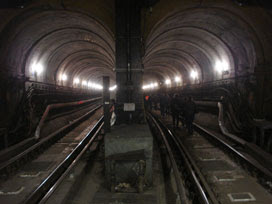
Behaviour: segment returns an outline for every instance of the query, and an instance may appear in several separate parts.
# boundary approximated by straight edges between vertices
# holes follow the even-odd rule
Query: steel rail
[[[189,202],[187,199],[184,186],[183,185],[181,180],[180,175],[177,164],[174,158],[174,156],[172,152],[169,144],[166,138],[166,136],[164,132],[161,128],[160,126],[154,117],[149,113],[149,115],[148,115],[151,119],[155,125],[156,127],[159,131],[164,141],[165,145],[166,146],[169,157],[171,163],[173,168],[173,172],[175,177],[175,181],[176,183],[179,196],[180,200],[185,204],[189,204]]]
[[[219,203],[215,195],[209,186],[209,185],[194,161],[194,160],[190,155],[186,148],[180,141],[181,140],[176,139],[175,135],[158,119],[155,120],[157,120],[159,124],[172,139],[177,146],[181,156],[185,162],[185,166],[187,169],[191,178],[193,181],[201,198],[201,202],[204,204],[219,204]],[[152,117],[154,117],[153,114]]]
[[[51,139],[64,132],[69,128],[70,128],[75,125],[82,120],[92,114],[102,106],[103,105],[98,105],[98,106],[88,112],[80,117],[76,119],[72,122],[66,125],[55,132],[52,133],[46,137],[42,139],[21,153],[15,156],[4,163],[2,163],[0,167],[0,171],[2,171],[9,166],[15,163],[19,160],[23,158],[29,154],[36,150]]]
[[[228,149],[241,159],[243,160],[249,164],[263,174],[267,178],[271,181],[272,181],[272,174],[271,170],[267,168],[260,163],[254,158],[248,154],[245,154],[236,149],[232,144],[225,139],[226,140],[224,140],[220,138],[210,131],[195,123],[194,124],[194,128],[195,126],[196,130],[200,131],[203,133],[204,133],[218,142]],[[244,147],[248,146],[246,145],[246,143]]]
[[[208,204],[219,204],[219,203],[216,198],[216,197],[211,189],[210,189],[209,185],[194,160],[190,155],[186,147],[177,139],[176,138],[170,130],[162,124],[166,129],[168,133],[177,145],[178,147],[179,145],[179,150],[181,153],[183,157],[188,170],[189,170],[194,181],[197,186],[198,191],[202,198],[203,202],[203,203]]]
[[[102,116],[93,128],[88,132],[84,138],[68,156],[57,166],[54,170],[38,187],[23,203],[28,204],[41,203],[45,203],[65,178],[66,176],[70,171],[77,163],[88,148],[93,142],[94,140],[98,135],[104,123],[103,120],[104,120],[104,116]]]

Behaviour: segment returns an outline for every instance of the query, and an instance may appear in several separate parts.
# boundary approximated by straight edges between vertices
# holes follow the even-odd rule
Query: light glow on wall
[[[147,89],[153,89],[158,87],[158,83],[156,82],[152,83],[146,85],[143,85],[142,89],[146,90]]]
[[[216,60],[215,66],[215,70],[220,73],[225,72],[223,71],[228,71],[229,69],[229,65],[226,61],[222,60],[224,61],[219,60],[217,62]]]
[[[39,75],[43,72],[44,68],[42,64],[40,63],[35,63],[31,66],[31,70],[33,74],[35,74]]]
[[[198,72],[194,70],[192,70],[190,75],[193,80],[194,78],[194,80],[198,78]]]
[[[170,85],[171,84],[171,80],[170,79],[166,79],[165,82],[166,85]]]
[[[66,74],[62,74],[60,77],[60,78],[62,81],[66,81],[68,78]]]

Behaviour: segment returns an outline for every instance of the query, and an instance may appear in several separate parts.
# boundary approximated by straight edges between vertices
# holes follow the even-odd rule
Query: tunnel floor
[[[272,195],[262,186],[258,182],[255,175],[254,177],[250,169],[246,169],[231,155],[226,154],[221,148],[217,146],[197,132],[196,131],[191,135],[188,134],[185,127],[180,122],[179,127],[180,128],[173,130],[183,144],[185,145],[199,167],[214,192],[216,193],[219,203],[227,204],[236,203],[269,204],[272,200]],[[172,129],[172,119],[169,115],[165,117],[161,117],[159,111],[154,111],[157,117],[161,119],[168,128]]]
[[[101,134],[83,155],[77,164],[70,170],[69,174],[65,175],[64,179],[46,202],[54,204],[59,203],[69,203],[74,204],[78,203],[103,204],[168,204],[179,203],[173,172],[173,168],[169,162],[169,156],[164,145],[161,144],[153,131],[153,146],[152,171],[153,185],[144,187],[144,192],[140,193],[127,183],[119,183],[115,188],[120,192],[111,192],[105,176],[105,148],[102,135]],[[232,155],[227,153],[211,141],[196,131],[189,136],[184,127],[180,125],[178,129],[172,130],[172,120],[170,115],[161,118],[158,110],[151,112],[158,117],[177,137],[180,142],[184,145],[197,166],[215,195],[219,203],[224,204],[228,204],[235,203],[240,204],[244,203],[257,204],[270,204],[272,200],[272,194],[262,184],[258,179],[258,176],[248,168],[247,168]],[[1,180],[0,187],[0,198],[1,204],[18,203],[22,203],[29,195],[34,188],[42,183],[44,179],[63,159],[80,141],[92,128],[94,124],[102,114],[101,110],[73,130],[51,147],[45,151],[36,159],[20,168],[18,173],[6,180]],[[188,174],[181,170],[181,177],[184,184],[186,184],[188,179]],[[190,187],[184,187],[187,195],[192,193]],[[178,161],[180,166],[185,166],[185,163]]]
[[[162,169],[162,165],[160,159],[159,151],[156,145],[154,149],[153,166],[153,186],[148,188],[141,194],[137,193],[121,192],[113,193],[108,189],[105,178],[105,165],[104,152],[103,145],[101,145],[99,151],[94,155],[90,156],[89,164],[83,164],[74,171],[74,176],[80,180],[80,182],[76,182],[75,179],[68,178],[66,182],[64,182],[51,198],[48,202],[53,204],[58,203],[73,203],[71,204],[80,203],[103,204],[107,203],[140,204],[146,203],[147,204],[151,204],[155,203],[160,204],[166,204],[164,178]],[[63,192],[68,191],[67,189],[70,189],[70,193],[63,198]],[[74,187],[71,188],[71,183],[74,183]],[[126,190],[125,186],[122,190]]]

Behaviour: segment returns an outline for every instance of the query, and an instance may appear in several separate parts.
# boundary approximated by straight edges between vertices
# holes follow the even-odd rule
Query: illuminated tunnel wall
[[[147,37],[145,49],[145,55],[143,61],[145,69],[145,83],[152,80],[163,81],[167,79],[173,79],[177,76],[182,76],[183,84],[190,84],[206,82],[242,76],[249,74],[253,74],[257,65],[264,62],[263,48],[253,27],[240,16],[235,13],[223,8],[209,7],[203,8],[189,8],[169,14],[157,23]],[[197,73],[197,77],[193,76],[192,72]]]
[[[112,32],[98,20],[92,16],[77,12],[65,10],[52,9],[32,8],[19,15],[11,21],[2,33],[1,39],[0,62],[10,75],[19,75],[27,77],[31,80],[48,83],[69,86],[82,86],[82,82],[86,82],[90,81],[94,83],[101,84],[101,79],[103,75],[108,75],[111,79],[111,83],[114,84],[115,76],[113,69],[115,65],[115,44]]]
[[[143,61],[144,71],[144,84],[154,81],[164,83],[166,79],[174,80],[177,75],[182,78],[180,85],[209,82],[252,74],[256,77],[258,92],[255,98],[260,98],[260,104],[266,102],[270,108],[272,83],[271,73],[272,55],[272,30],[271,12],[257,6],[240,6],[229,0],[218,0],[214,1],[208,0],[199,1],[183,0],[160,0],[153,6],[152,11],[148,8],[146,13],[142,12],[142,31],[144,47]],[[7,75],[25,79],[24,76],[30,80],[73,87],[82,87],[83,80],[101,84],[101,76],[109,75],[111,79],[111,85],[115,84],[115,43],[114,34],[115,20],[114,0],[102,0],[82,1],[66,0],[63,8],[58,0],[39,0],[32,3],[28,8],[12,10],[12,17],[9,17],[9,10],[0,10],[0,18],[7,23],[0,22],[0,61],[1,79],[11,79]],[[7,89],[2,89],[0,94],[5,97],[11,92]],[[9,107],[11,102],[16,100],[9,96]],[[17,80],[9,82],[12,87]],[[196,78],[192,78],[192,70],[195,74]]]

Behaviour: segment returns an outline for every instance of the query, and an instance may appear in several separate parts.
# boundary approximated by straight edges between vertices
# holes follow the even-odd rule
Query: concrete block
[[[106,178],[109,185],[111,184],[111,175],[114,173],[115,175],[115,184],[117,185],[120,183],[129,183],[133,186],[137,180],[137,175],[139,170],[139,166],[138,162],[134,159],[130,160],[125,160],[121,161],[119,160],[115,162],[115,171],[116,172],[111,172],[111,160],[106,158],[111,158],[115,155],[119,155],[123,153],[129,153],[141,150],[143,150],[146,160],[145,181],[147,185],[152,186],[152,165],[153,143],[153,138],[150,130],[147,124],[137,124],[127,125],[123,124],[112,128],[112,131],[105,136],[105,144]],[[128,158],[132,158],[129,155]]]

